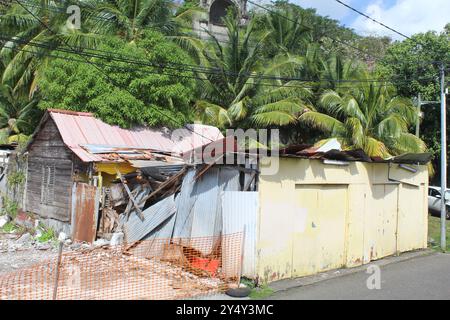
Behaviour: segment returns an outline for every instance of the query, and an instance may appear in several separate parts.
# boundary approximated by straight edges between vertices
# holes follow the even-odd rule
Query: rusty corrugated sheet
[[[85,242],[91,243],[95,240],[97,223],[98,203],[98,198],[97,187],[82,183],[76,183],[74,186],[74,198],[72,199],[73,207],[73,235],[72,237],[74,241]]]
[[[107,124],[96,118],[90,113],[50,109],[49,113],[56,124],[64,142],[80,159],[86,162],[94,162],[103,160],[102,155],[91,154],[80,146],[85,145],[122,146],[129,146],[138,148],[168,152],[184,152],[224,137],[216,127],[194,124],[196,125],[189,125],[191,130],[183,129],[179,129],[177,142],[171,140],[171,132],[167,129],[134,128],[129,130]]]

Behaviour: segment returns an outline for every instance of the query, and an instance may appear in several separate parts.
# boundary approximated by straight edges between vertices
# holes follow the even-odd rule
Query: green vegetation
[[[255,282],[254,280],[243,277],[240,282],[252,290],[251,291],[249,297],[252,299],[263,299],[270,296],[274,291],[267,284],[263,284],[260,286],[256,286]]]
[[[211,33],[208,39],[199,38],[193,27],[193,19],[206,20],[207,15],[196,0],[189,0],[178,6],[173,0],[136,0],[114,1],[107,0],[57,1],[28,0],[25,5],[33,15],[15,2],[0,6],[0,27],[2,31],[0,42],[0,138],[3,142],[24,140],[32,133],[45,109],[58,108],[92,112],[106,122],[124,127],[140,125],[178,127],[193,121],[202,121],[222,128],[280,128],[283,143],[308,143],[319,144],[333,137],[338,138],[345,148],[361,148],[373,156],[387,157],[407,152],[429,151],[438,154],[438,108],[429,106],[423,120],[421,140],[412,134],[418,117],[412,100],[419,92],[425,100],[439,100],[436,60],[450,61],[449,25],[442,33],[430,32],[413,36],[411,40],[393,42],[387,37],[364,37],[328,18],[284,0],[265,5],[271,11],[257,10],[249,12],[249,22],[243,25],[236,12],[231,9],[223,20],[226,36]],[[81,29],[76,29],[67,24],[66,8],[70,4],[78,4],[81,9]],[[49,31],[34,15],[46,23],[54,32]]]
[[[18,230],[18,228],[13,222],[9,222],[5,224],[1,229],[2,232],[6,233],[10,233],[14,232]]]
[[[429,247],[438,251],[441,251],[440,244],[440,238],[441,240],[440,234],[440,230],[441,226],[440,222],[440,218],[438,217],[429,216],[428,231]],[[447,227],[447,252],[450,252],[450,228]],[[447,223],[448,225],[448,220]]]
[[[190,104],[196,85],[191,72],[185,71],[170,75],[153,67],[141,67],[131,66],[127,63],[114,61],[103,63],[102,68],[108,76],[98,71],[99,66],[73,61],[54,59],[44,71],[39,82],[41,99],[39,103],[39,108],[44,109],[58,107],[64,109],[92,112],[108,123],[126,127],[145,124],[153,126],[166,125],[179,127],[183,124],[193,120],[193,116],[190,112]],[[189,56],[173,43],[166,41],[163,35],[154,31],[144,31],[145,39],[130,43],[114,38],[106,38],[97,49],[112,52],[116,55],[128,56],[132,52],[133,56],[156,65],[162,65],[169,62],[183,63],[189,61]],[[101,59],[92,59],[94,64]]]
[[[262,285],[262,286],[254,288],[252,290],[249,297],[252,299],[263,299],[269,297],[274,291],[267,285]]]
[[[332,138],[337,138],[344,148],[361,148],[370,156],[388,158],[393,155],[409,152],[414,152],[418,153],[426,151],[426,145],[418,138],[409,132],[409,128],[415,124],[417,116],[415,109],[410,100],[395,95],[395,89],[391,86],[386,84],[382,86],[371,83],[365,83],[351,89],[341,90],[338,85],[337,90],[325,90],[320,97],[318,107],[319,111],[313,110],[306,112],[299,119],[326,132]]]
[[[7,195],[2,195],[2,205],[3,203],[1,210],[2,215],[6,214],[7,215],[14,219],[17,215],[19,207],[18,203],[9,198]]]
[[[56,235],[53,229],[44,227],[45,226],[41,225],[37,227],[42,231],[42,234],[36,238],[37,241],[43,243],[54,241],[57,239]]]

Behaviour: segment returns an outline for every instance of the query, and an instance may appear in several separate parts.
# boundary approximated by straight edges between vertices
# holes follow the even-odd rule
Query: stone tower
[[[205,9],[207,13],[207,19],[204,18],[195,22],[194,23],[194,28],[198,30],[199,36],[206,39],[209,35],[205,32],[199,31],[206,29],[210,32],[214,34],[219,40],[227,40],[226,29],[223,24],[222,18],[226,16],[228,10],[231,6],[235,6],[240,17],[242,24],[245,24],[248,18],[247,15],[247,0],[200,0],[201,7]]]

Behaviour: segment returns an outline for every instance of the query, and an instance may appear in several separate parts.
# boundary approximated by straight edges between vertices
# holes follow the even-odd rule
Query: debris
[[[0,228],[1,228],[5,225],[11,220],[8,215],[2,215],[4,216],[0,216]]]
[[[31,234],[30,233],[26,233],[22,235],[17,241],[17,243],[22,244],[23,244],[31,242],[32,238]]]
[[[42,251],[51,249],[53,247],[48,243],[37,243],[35,246],[36,249],[38,250],[42,250]]]
[[[112,245],[113,246],[122,244],[124,239],[124,233],[120,232],[113,234],[110,241],[110,245]]]
[[[99,239],[95,241],[94,241],[93,245],[95,246],[93,247],[97,247],[109,245],[111,243],[107,240],[103,239]]]
[[[215,277],[220,264],[220,261],[216,259],[210,259],[195,257],[194,256],[191,263],[192,267],[207,271],[211,276]]]
[[[80,247],[81,249],[82,244],[78,242],[74,242],[76,243],[72,243],[70,246],[70,249],[75,250],[79,249]]]
[[[319,148],[317,150],[318,153],[322,152],[323,153],[330,152],[328,151],[334,150],[341,151],[342,149],[342,147],[340,143],[337,139],[333,138],[328,141]]]
[[[34,234],[35,238],[40,238],[42,235],[42,231],[40,229],[36,229],[35,232],[35,236]]]
[[[15,219],[14,218],[14,223],[18,225],[22,226],[29,229],[34,228],[35,222],[35,220],[28,214],[22,211],[20,211],[17,215]]]
[[[111,233],[115,230],[116,230],[119,224],[119,215],[116,210],[110,207],[102,208],[102,212],[100,221],[99,232],[102,236],[106,234]]]
[[[64,232],[60,232],[58,237],[58,241],[64,241],[68,238],[67,236]]]
[[[148,208],[143,212],[144,220],[140,220],[136,215],[131,216],[129,220],[125,223],[124,228],[124,232],[127,244],[142,239],[169,218],[174,214],[175,214],[176,210],[174,199],[174,194]]]
[[[116,207],[122,205],[126,203],[126,196],[124,192],[124,187],[120,184],[114,184],[109,187],[104,189],[106,194],[107,192],[108,196],[108,200],[110,201],[109,206],[114,207]]]
[[[129,188],[125,182],[123,177],[119,170],[117,168],[117,174],[119,177],[128,195],[131,202],[132,202],[138,213],[138,216],[142,219],[140,220],[144,220],[144,216],[142,211],[138,204],[135,200]]]
[[[152,193],[145,197],[141,201],[141,203],[144,203],[157,195],[161,198],[165,198],[166,196],[175,194],[179,189],[183,178],[187,171],[187,167],[182,167],[184,168],[164,182],[155,190]]]

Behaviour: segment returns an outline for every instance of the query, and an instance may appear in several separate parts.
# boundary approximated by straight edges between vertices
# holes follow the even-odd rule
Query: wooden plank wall
[[[53,120],[49,118],[35,138],[30,148],[28,158],[28,170],[26,206],[27,210],[35,213],[43,217],[56,219],[65,222],[70,222],[70,211],[72,180],[72,160],[73,154],[65,145]],[[49,190],[43,190],[47,184],[43,182],[48,178],[43,177],[43,168],[54,167],[54,175],[52,175],[53,188]],[[46,203],[42,203],[42,191],[51,193],[50,201]]]

